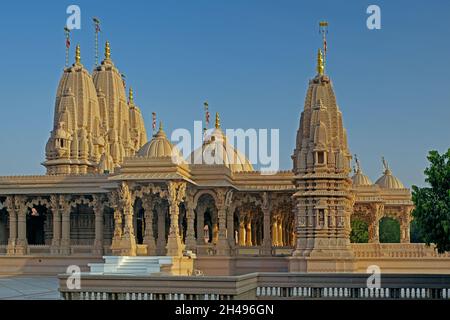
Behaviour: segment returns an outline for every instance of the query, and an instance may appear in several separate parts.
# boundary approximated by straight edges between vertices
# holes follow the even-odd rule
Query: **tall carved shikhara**
[[[121,165],[125,157],[133,156],[147,140],[146,132],[142,115],[139,108],[134,102],[132,90],[127,101],[124,85],[120,73],[111,59],[110,46],[108,41],[105,45],[105,57],[101,64],[95,67],[92,75],[85,69],[81,62],[80,46],[76,47],[75,63],[71,67],[65,68],[57,90],[54,117],[54,126],[46,146],[46,160],[43,164],[47,169],[47,174],[60,175],[112,172]]]
[[[351,268],[351,261],[346,262],[345,258],[352,259],[353,255],[351,250],[349,237],[351,229],[350,220],[353,204],[353,198],[351,190],[350,168],[351,154],[348,147],[346,131],[343,125],[342,114],[338,107],[330,78],[324,73],[322,53],[319,49],[316,77],[310,81],[300,122],[293,158],[294,180],[297,191],[293,196],[296,204],[295,210],[297,223],[297,241],[294,256],[305,258],[310,261],[302,267],[293,265],[291,269],[300,271],[306,268],[311,271],[315,268],[310,262],[314,260],[318,264],[331,263],[335,269],[345,271]]]

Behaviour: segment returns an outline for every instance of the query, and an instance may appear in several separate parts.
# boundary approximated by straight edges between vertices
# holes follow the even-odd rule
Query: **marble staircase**
[[[89,274],[115,274],[138,275],[145,275],[162,273],[162,267],[173,265],[172,257],[168,256],[103,256],[104,263],[92,263],[88,264],[90,270]]]

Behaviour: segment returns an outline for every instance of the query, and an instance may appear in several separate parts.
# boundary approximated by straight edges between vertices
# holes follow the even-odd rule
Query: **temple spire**
[[[105,60],[109,60],[110,58],[110,45],[109,41],[106,41],[105,46]]]
[[[220,119],[219,114],[220,113],[216,112],[215,124],[215,128],[218,129],[220,128]]]
[[[322,51],[321,49],[318,50],[317,61],[317,71],[318,75],[323,75],[324,73],[324,63]]]
[[[76,47],[75,58],[75,62],[76,64],[80,64],[81,58],[80,50],[80,46],[78,43]]]

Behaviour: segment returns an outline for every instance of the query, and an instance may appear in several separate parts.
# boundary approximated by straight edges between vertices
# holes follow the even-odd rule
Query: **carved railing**
[[[385,257],[396,258],[423,258],[428,257],[432,258],[443,257],[450,257],[450,253],[438,254],[434,246],[428,246],[422,243],[358,243],[360,244],[353,243],[352,246],[356,258],[381,258]]]
[[[72,290],[67,288],[67,275],[59,275],[61,295],[63,299],[72,300],[219,300],[251,299],[256,300],[281,299],[285,300],[304,299],[413,299],[450,299],[450,275],[423,275],[383,274],[379,288],[368,288],[367,283],[368,274],[336,273],[253,273],[240,276],[155,276],[117,275],[113,276],[89,275],[82,275],[83,288]]]

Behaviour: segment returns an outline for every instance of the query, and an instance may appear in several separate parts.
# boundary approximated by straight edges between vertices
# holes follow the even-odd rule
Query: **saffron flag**
[[[68,37],[66,37],[66,48],[69,49],[70,47],[70,38]]]

